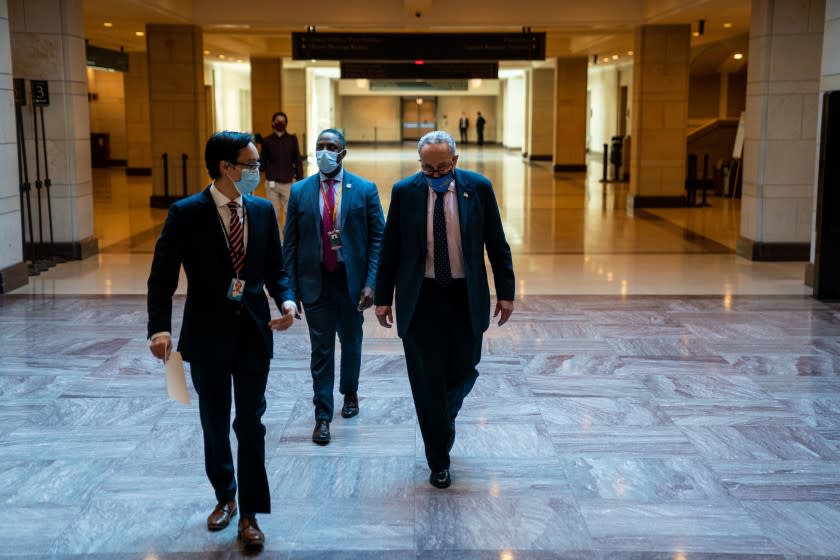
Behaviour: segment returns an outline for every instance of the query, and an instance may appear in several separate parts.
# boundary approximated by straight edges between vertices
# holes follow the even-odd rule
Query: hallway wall
[[[97,96],[89,99],[90,115],[90,133],[107,133],[110,137],[110,160],[127,160],[128,155],[127,146],[126,111],[125,100],[124,77],[123,73],[101,70],[87,67],[88,93]]]

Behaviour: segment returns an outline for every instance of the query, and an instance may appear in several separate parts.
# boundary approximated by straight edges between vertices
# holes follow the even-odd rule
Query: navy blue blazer
[[[484,256],[486,250],[493,272],[497,299],[513,301],[515,293],[515,284],[511,253],[504,232],[498,207],[490,180],[477,173],[456,168],[455,177],[464,265],[468,294],[470,321],[473,334],[478,338],[490,325],[490,295]],[[396,290],[396,320],[399,337],[404,337],[410,325],[425,274],[427,246],[427,216],[428,186],[424,174],[418,173],[397,183],[393,187],[381,252],[375,295],[375,305],[391,305]]]
[[[342,193],[340,200],[340,226],[342,245],[341,252],[347,277],[348,294],[352,301],[358,301],[363,287],[375,287],[379,256],[384,225],[384,216],[376,185],[361,177],[350,173],[345,169],[343,174]],[[316,173],[296,183],[292,187],[287,209],[283,241],[284,267],[291,279],[292,288],[304,304],[310,304],[317,300],[321,292],[321,277],[322,245],[320,201],[320,174]]]
[[[231,360],[234,349],[230,343],[230,325],[237,322],[243,308],[254,320],[261,334],[268,358],[273,356],[273,335],[269,326],[270,310],[264,286],[281,309],[283,301],[294,300],[288,277],[283,268],[282,252],[275,212],[271,203],[263,198],[243,196],[247,230],[246,254],[241,277],[246,282],[242,304],[228,299],[227,294],[234,272],[222,224],[209,188],[172,204],[156,246],[148,283],[148,336],[161,331],[171,331],[172,298],[178,284],[180,268],[183,264],[188,283],[183,322],[177,348],[185,360],[203,363],[225,363]]]

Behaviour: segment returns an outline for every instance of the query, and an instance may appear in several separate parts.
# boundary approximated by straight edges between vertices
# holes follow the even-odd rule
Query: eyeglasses
[[[455,163],[451,162],[450,163],[441,165],[434,167],[429,164],[421,164],[420,169],[426,174],[437,174],[442,175],[448,173],[453,167]]]
[[[233,165],[246,167],[250,172],[259,171],[261,164],[260,162],[251,163],[243,162],[236,162],[230,162],[234,164]]]

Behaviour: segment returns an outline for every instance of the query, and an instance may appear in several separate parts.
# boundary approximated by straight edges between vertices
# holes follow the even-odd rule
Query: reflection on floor
[[[274,513],[259,519],[268,541],[260,559],[482,559],[483,560],[612,559],[826,559],[840,555],[840,306],[808,298],[800,263],[750,263],[732,254],[738,231],[738,202],[714,198],[712,208],[626,212],[624,185],[597,183],[601,171],[562,177],[500,149],[465,149],[460,163],[493,177],[514,255],[519,292],[511,324],[487,331],[479,380],[458,419],[450,490],[430,487],[399,340],[367,315],[360,390],[362,414],[352,420],[334,419],[332,444],[320,448],[309,441],[313,420],[307,331],[303,321],[275,336],[276,352],[268,387],[267,450]],[[223,559],[243,557],[233,528],[209,534],[203,525],[214,499],[204,476],[197,404],[179,405],[167,400],[161,367],[146,350],[144,289],[151,249],[166,211],[148,209],[149,181],[107,171],[95,173],[96,231],[103,253],[87,261],[61,264],[0,301],[0,501],[5,515],[0,526],[0,557],[77,559]],[[417,167],[411,149],[350,149],[348,167],[377,181],[386,207],[390,182]],[[176,297],[176,331],[183,297]]]

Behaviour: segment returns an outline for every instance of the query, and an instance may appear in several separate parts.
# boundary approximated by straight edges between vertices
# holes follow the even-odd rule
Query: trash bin
[[[110,135],[107,133],[90,133],[91,151],[91,164],[93,168],[99,168],[110,167]]]
[[[622,180],[622,175],[621,170],[623,158],[623,136],[611,136],[610,153],[610,161],[613,170],[612,177],[613,180]]]

